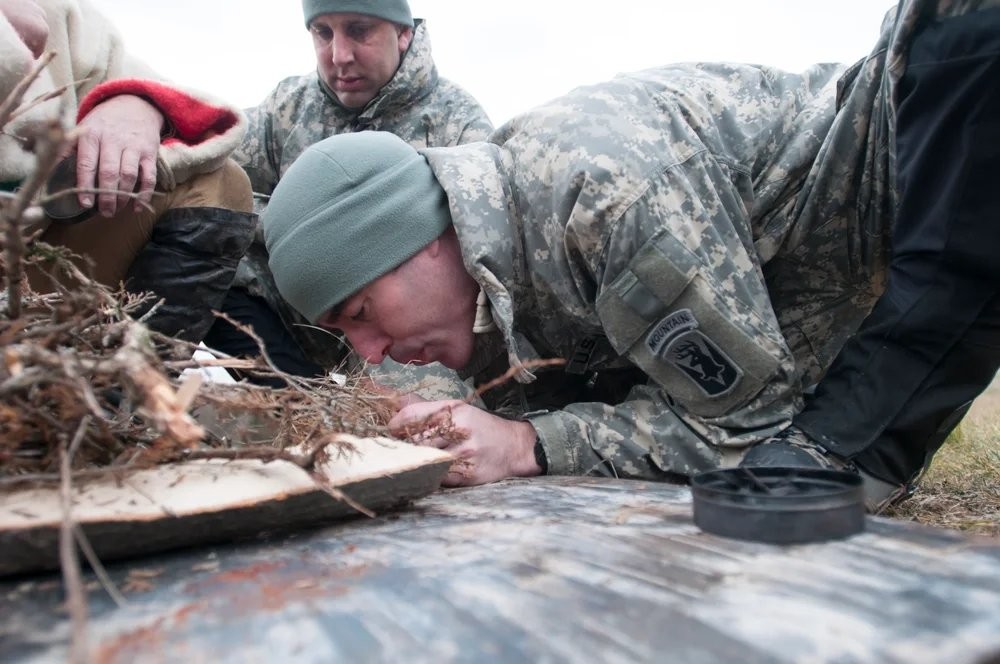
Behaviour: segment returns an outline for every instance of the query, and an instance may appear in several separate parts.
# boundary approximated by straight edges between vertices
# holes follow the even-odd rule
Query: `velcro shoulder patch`
[[[664,348],[681,335],[698,327],[698,323],[690,309],[684,308],[669,314],[653,327],[646,339],[646,344],[653,355],[660,355]]]
[[[685,308],[670,313],[652,328],[646,339],[646,346],[652,354],[671,364],[683,373],[708,397],[718,397],[727,394],[738,384],[743,375],[742,369],[699,329],[699,324],[691,310]]]

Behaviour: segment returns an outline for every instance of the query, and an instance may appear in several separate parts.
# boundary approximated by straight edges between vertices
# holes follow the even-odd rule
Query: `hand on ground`
[[[456,456],[457,460],[443,482],[447,486],[463,486],[483,484],[511,477],[524,477],[538,475],[541,471],[534,458],[535,431],[530,422],[507,420],[460,400],[418,402],[403,407],[388,424],[393,435],[411,440],[417,444],[430,446],[445,450]]]

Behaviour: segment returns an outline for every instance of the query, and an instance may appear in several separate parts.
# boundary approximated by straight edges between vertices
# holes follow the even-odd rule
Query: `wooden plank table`
[[[398,513],[255,542],[193,549],[112,566],[111,577],[125,590],[130,604],[118,609],[94,583],[90,594],[90,642],[98,662],[481,662],[849,662],[945,662],[949,664],[1000,662],[1000,541],[877,518],[868,519],[866,532],[843,541],[786,547],[730,540],[702,533],[692,523],[689,489],[663,484],[584,478],[543,478],[437,493]],[[69,631],[58,575],[18,578],[0,583],[0,661],[65,661]]]

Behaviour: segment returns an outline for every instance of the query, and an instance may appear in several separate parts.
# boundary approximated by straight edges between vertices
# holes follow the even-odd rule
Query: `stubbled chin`
[[[439,360],[443,365],[453,370],[461,370],[469,364],[473,351],[473,344],[470,343],[465,349],[461,350],[453,348],[446,358]]]
[[[345,100],[345,96],[342,94],[338,94],[338,99],[343,106],[349,110],[354,111],[362,109],[367,103],[368,101],[360,102],[349,97]]]

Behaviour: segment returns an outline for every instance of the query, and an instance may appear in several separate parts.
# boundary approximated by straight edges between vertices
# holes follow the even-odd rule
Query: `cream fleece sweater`
[[[86,0],[35,0],[46,13],[49,31],[46,49],[58,54],[24,97],[26,102],[63,85],[70,85],[61,97],[42,104],[11,122],[0,136],[0,182],[21,181],[34,167],[34,155],[24,149],[24,138],[31,135],[33,128],[56,116],[62,117],[68,127],[77,120],[78,109],[99,86],[118,79],[133,79],[130,86],[114,88],[118,94],[141,94],[143,83],[161,80],[151,69],[125,52],[120,35],[107,19]],[[216,169],[239,143],[246,128],[245,118],[239,109],[192,90],[171,86],[166,90],[177,92],[172,97],[183,99],[184,104],[159,105],[155,93],[147,96],[173,124],[184,124],[184,119],[170,116],[189,108],[231,116],[231,122],[217,123],[209,130],[187,136],[184,140],[167,140],[161,145],[158,157],[158,187],[168,190],[196,174]],[[34,58],[7,19],[0,12],[0,98],[4,98],[30,69]],[[110,96],[106,87],[96,93],[101,100]],[[157,85],[156,89],[162,94],[165,86]]]

